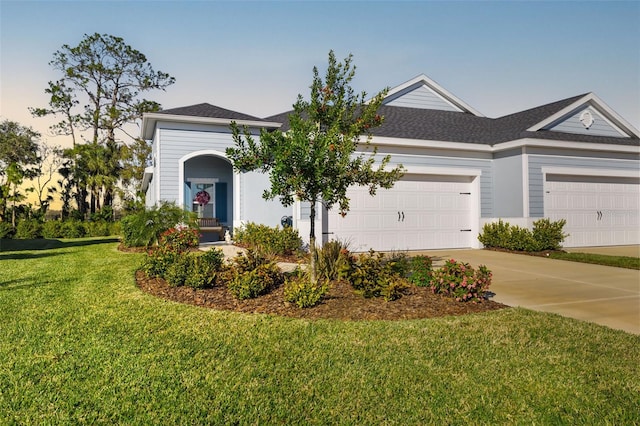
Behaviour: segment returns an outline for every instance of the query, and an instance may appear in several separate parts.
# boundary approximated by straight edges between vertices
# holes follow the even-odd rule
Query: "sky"
[[[314,65],[323,73],[330,49],[341,59],[352,53],[357,67],[354,89],[372,94],[386,87],[395,87],[423,73],[487,117],[497,117],[592,91],[635,128],[640,128],[640,1],[518,1],[449,1],[333,1],[14,1],[0,0],[0,119],[11,119],[41,132],[46,143],[68,145],[70,140],[49,135],[47,129],[53,120],[31,117],[28,108],[47,106],[46,83],[61,77],[47,64],[62,45],[76,46],[85,34],[102,33],[122,37],[126,43],[145,54],[152,67],[176,77],[176,83],[163,91],[145,95],[168,109],[205,102],[262,118],[289,110],[299,94],[307,97]]]

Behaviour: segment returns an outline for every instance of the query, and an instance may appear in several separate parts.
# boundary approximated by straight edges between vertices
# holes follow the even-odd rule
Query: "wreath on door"
[[[200,191],[196,194],[195,199],[196,203],[203,205],[208,204],[210,200],[210,195],[207,191],[201,190],[203,191]]]

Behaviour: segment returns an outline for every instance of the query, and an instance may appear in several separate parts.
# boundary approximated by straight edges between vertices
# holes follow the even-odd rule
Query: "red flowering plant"
[[[484,265],[480,265],[476,270],[467,263],[458,262],[452,259],[446,261],[444,266],[434,272],[431,282],[431,288],[432,292],[442,294],[453,298],[457,301],[480,301],[484,299],[484,294],[490,286],[492,275],[491,271]]]
[[[197,247],[199,243],[199,233],[197,229],[185,227],[175,227],[168,230],[161,234],[159,245],[161,246],[166,246],[175,251],[182,252],[187,250],[193,247]]]

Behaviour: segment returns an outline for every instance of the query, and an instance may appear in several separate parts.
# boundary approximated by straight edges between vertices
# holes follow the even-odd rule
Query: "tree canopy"
[[[66,44],[54,53],[50,65],[62,75],[57,81],[50,81],[45,91],[50,97],[48,107],[30,109],[34,116],[54,115],[62,120],[49,129],[56,135],[66,135],[71,137],[74,148],[65,152],[74,163],[83,163],[87,168],[80,172],[77,167],[71,167],[77,187],[76,192],[80,210],[86,203],[81,200],[90,195],[92,212],[99,204],[99,198],[103,200],[104,205],[110,205],[113,199],[116,182],[120,179],[123,166],[131,150],[122,149],[124,141],[117,135],[117,131],[122,131],[127,138],[136,139],[126,133],[126,125],[142,117],[142,113],[158,111],[161,107],[158,103],[142,97],[144,93],[155,90],[163,90],[174,83],[175,79],[166,73],[154,70],[144,54],[126,44],[122,38],[111,35],[95,33],[84,37],[78,45],[73,47]],[[89,147],[74,149],[84,141]]]
[[[25,197],[18,190],[23,180],[35,177],[38,172],[38,164],[40,160],[38,140],[41,135],[29,127],[23,126],[16,122],[5,120],[0,123],[0,221],[6,220],[6,213],[9,201],[16,203]],[[12,221],[15,222],[15,216]]]
[[[357,94],[350,85],[355,75],[352,54],[342,62],[338,62],[332,50],[328,59],[328,66],[324,79],[319,75],[318,68],[314,67],[310,95],[308,100],[299,95],[289,116],[288,127],[280,131],[261,130],[259,143],[246,128],[243,133],[234,122],[232,127],[235,146],[225,151],[236,169],[242,172],[258,170],[269,174],[270,187],[263,195],[265,199],[279,198],[284,205],[291,205],[296,199],[311,204],[310,218],[311,222],[310,241],[311,250],[315,252],[315,229],[316,203],[320,202],[328,209],[338,206],[341,215],[346,215],[349,209],[348,188],[355,185],[368,186],[371,195],[375,195],[378,188],[391,188],[402,175],[402,165],[387,171],[390,157],[377,158],[377,149],[371,145],[371,129],[382,124],[383,118],[377,112],[388,90],[383,90],[368,101],[365,91]]]

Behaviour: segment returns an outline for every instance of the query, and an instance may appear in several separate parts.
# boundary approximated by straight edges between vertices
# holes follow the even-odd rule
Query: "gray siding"
[[[286,207],[281,204],[277,198],[273,200],[265,200],[262,196],[265,190],[271,186],[268,177],[258,172],[244,173],[240,178],[242,187],[241,194],[240,219],[249,222],[254,222],[264,224],[272,227],[280,225],[280,221],[283,216],[291,216],[293,211],[293,206]]]
[[[523,199],[522,160],[521,149],[496,154],[493,164],[494,178],[493,196],[494,198],[494,213],[496,217],[519,217],[523,216]]]
[[[423,84],[419,84],[410,87],[385,100],[384,105],[394,106],[415,108],[454,111],[461,112],[461,110],[443,99],[432,90]]]
[[[394,154],[391,158],[390,166],[393,167],[399,163],[408,168],[413,166],[420,167],[432,167],[455,168],[477,169],[481,170],[480,183],[480,209],[481,217],[493,217],[493,176],[492,161],[488,159],[456,158],[448,157],[426,156]]]
[[[593,108],[588,107],[580,110],[570,117],[558,124],[548,130],[559,132],[581,134],[615,137],[625,137],[613,127]],[[588,130],[580,121],[580,116],[585,111],[589,111],[595,121]]]
[[[631,161],[612,158],[596,158],[574,157],[567,157],[540,155],[529,155],[528,159],[529,171],[529,212],[531,217],[539,218],[544,216],[544,184],[543,180],[542,167],[564,167],[581,168],[624,170],[638,171],[640,168],[640,161]]]
[[[163,129],[158,130],[160,141],[159,151],[160,169],[159,183],[161,190],[159,199],[180,202],[178,199],[179,192],[178,183],[179,169],[179,160],[186,155],[195,151],[206,150],[214,150],[224,152],[227,147],[233,146],[233,141],[230,133],[220,133]]]
[[[182,183],[178,182],[179,174],[179,161],[186,155],[196,151],[213,150],[224,153],[226,148],[234,145],[232,135],[221,128],[206,132],[201,130],[195,131],[162,128],[158,132],[160,140],[158,154],[160,165],[160,175],[157,181],[161,188],[160,199],[179,203],[179,187]],[[283,206],[277,201],[266,201],[262,199],[262,194],[269,184],[268,177],[260,173],[247,173],[240,177],[241,186],[240,191],[240,211],[236,216],[241,220],[263,223],[272,226],[279,224],[280,218],[284,215],[291,215],[292,208]],[[196,166],[185,171],[185,177],[210,177],[206,165],[199,163],[209,157],[203,157],[199,159],[190,159],[188,164]],[[233,191],[238,190],[233,187],[233,179],[229,178],[230,168],[222,176],[228,183],[228,220],[231,221],[233,208]],[[221,164],[227,161],[220,159]]]

